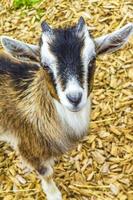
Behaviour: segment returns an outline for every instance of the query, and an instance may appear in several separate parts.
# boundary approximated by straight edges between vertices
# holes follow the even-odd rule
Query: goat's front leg
[[[43,190],[45,193],[47,197],[47,200],[62,200],[62,197],[61,192],[60,192],[52,178],[53,174],[53,170],[50,164],[45,164],[39,172],[42,185]]]
[[[45,193],[46,193],[47,199],[48,200],[62,200],[62,197],[61,192],[60,192],[52,178],[47,178],[49,179],[43,178],[42,183],[42,187]]]
[[[39,174],[39,176],[41,180],[43,190],[46,195],[47,199],[48,200],[62,200],[62,197],[60,192],[52,178],[53,174],[52,161],[50,160],[43,162],[42,161],[42,157],[39,157],[39,154],[35,155],[35,152],[33,155],[33,152],[28,150],[27,146],[26,145],[20,145],[19,148],[20,155],[21,155],[23,159],[27,161],[29,165],[33,167],[32,168],[36,169],[36,170]],[[24,148],[22,147],[24,146]]]

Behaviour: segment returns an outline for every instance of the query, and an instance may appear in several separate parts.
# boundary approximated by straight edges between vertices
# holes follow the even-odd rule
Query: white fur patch
[[[86,28],[85,37],[84,41],[84,45],[82,53],[82,60],[84,67],[84,86],[85,90],[88,90],[88,82],[87,78],[88,72],[88,66],[90,61],[92,57],[96,55],[94,42],[93,41],[91,38],[87,29],[87,26]]]
[[[45,66],[45,64],[49,66],[52,70],[54,74],[55,79],[57,75],[56,64],[57,60],[56,62],[56,57],[52,54],[49,48],[49,44],[51,41],[50,37],[46,34],[44,32],[42,35],[42,41],[43,43],[41,49],[41,61]]]
[[[88,125],[89,125],[90,115],[91,107],[91,103],[90,96],[87,102],[86,106],[82,107],[84,108],[78,112],[72,112],[70,111],[57,101],[55,99],[54,101],[57,111],[63,123],[67,125],[74,130],[76,134],[80,136],[83,132],[87,131]]]
[[[87,92],[84,91],[79,84],[77,80],[73,77],[69,77],[69,79],[67,83],[65,91],[62,91],[61,83],[59,82],[57,85],[57,92],[61,102],[65,107],[71,110],[73,110],[73,106],[69,101],[67,97],[67,95],[71,94],[71,93],[75,94],[73,93],[82,93],[82,97],[81,101],[78,106],[79,108],[79,109],[85,105],[87,98]]]
[[[62,200],[62,196],[61,193],[57,187],[56,187],[55,183],[52,179],[48,180],[48,181],[43,178],[42,179],[42,186],[43,190],[45,193],[47,197],[47,200]]]
[[[84,45],[82,53],[82,58],[84,62],[84,65],[86,61],[88,64],[88,62],[94,54],[95,56],[96,54],[95,49],[95,45],[92,39],[89,34],[88,29],[87,27],[86,27],[84,35]]]

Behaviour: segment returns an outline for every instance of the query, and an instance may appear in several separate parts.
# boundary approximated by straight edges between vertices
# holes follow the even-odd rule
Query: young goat
[[[42,24],[42,35],[40,41],[39,47],[23,43],[5,36],[0,37],[3,47],[12,55],[6,54],[0,54],[0,136],[1,140],[10,142],[18,151],[24,160],[39,173],[42,182],[42,186],[48,200],[62,200],[61,194],[52,179],[52,167],[54,159],[63,154],[71,149],[86,135],[89,122],[90,110],[90,94],[92,90],[96,56],[100,54],[115,51],[121,47],[127,41],[133,30],[133,24],[128,24],[119,30],[107,35],[94,39],[92,38],[82,17],[81,17],[76,26],[65,29],[52,29],[44,21]]]

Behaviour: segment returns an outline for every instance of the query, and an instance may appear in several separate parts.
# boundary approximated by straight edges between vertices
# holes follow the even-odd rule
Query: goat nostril
[[[70,103],[71,103],[76,106],[80,103],[82,97],[82,93],[77,93],[75,94],[68,94],[67,97]]]

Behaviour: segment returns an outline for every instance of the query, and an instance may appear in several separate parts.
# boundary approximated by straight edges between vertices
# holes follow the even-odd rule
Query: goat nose
[[[77,106],[80,102],[82,97],[82,93],[80,92],[81,93],[76,93],[72,94],[71,92],[71,94],[67,94],[67,97],[70,103],[71,103],[75,106]]]

